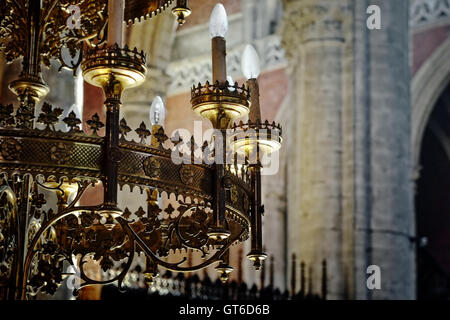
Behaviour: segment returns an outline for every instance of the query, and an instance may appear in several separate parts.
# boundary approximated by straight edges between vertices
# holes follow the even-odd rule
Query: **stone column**
[[[355,143],[355,188],[356,192],[355,205],[355,279],[356,299],[411,299],[415,297],[415,245],[412,240],[415,233],[413,194],[413,182],[412,157],[410,148],[411,120],[408,22],[409,18],[409,0],[386,1],[382,0],[367,1],[355,1],[355,130],[357,139]],[[366,10],[369,5],[378,5],[381,10],[381,30],[367,30],[366,25]],[[378,265],[381,270],[381,290],[368,290],[366,284],[366,268],[370,265]]]
[[[290,64],[292,116],[293,121],[290,126],[288,147],[291,154],[289,158],[288,205],[289,242],[299,261],[306,263],[307,277],[312,285],[313,293],[321,293],[322,260],[326,260],[328,267],[328,298],[335,299],[344,298],[343,233],[343,196],[343,164],[344,140],[343,131],[345,105],[345,48],[350,12],[347,0],[329,0],[323,1],[313,0],[285,0],[284,5],[285,13],[284,20],[283,41]]]
[[[288,155],[288,236],[291,253],[296,252],[298,260],[306,262],[307,278],[311,279],[314,294],[320,292],[320,262],[326,258],[328,265],[328,298],[384,299],[411,298],[415,297],[415,275],[414,220],[412,170],[410,146],[410,121],[411,114],[409,88],[410,82],[408,51],[408,0],[385,1],[381,0],[284,0],[283,42],[289,62],[291,113],[287,139]],[[368,30],[366,24],[368,16],[366,12],[369,5],[377,5],[381,8],[382,30]],[[369,290],[366,285],[367,277],[366,270],[369,265],[378,265],[381,270],[381,290]]]

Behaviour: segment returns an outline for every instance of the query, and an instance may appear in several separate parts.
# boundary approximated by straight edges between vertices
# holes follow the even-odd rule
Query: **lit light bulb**
[[[244,74],[247,79],[255,79],[259,76],[260,72],[260,62],[259,57],[256,51],[252,45],[247,45],[245,48],[244,52],[243,52],[241,65],[243,74]]]
[[[228,90],[232,92],[235,91],[234,84],[235,86],[235,84],[231,76],[227,76],[227,79],[229,86]]]
[[[163,101],[162,100],[160,96],[156,96],[152,103],[150,110],[150,121],[153,126],[155,125],[159,125],[163,126],[164,124],[166,112]]]
[[[209,31],[211,38],[220,37],[224,38],[228,30],[228,22],[226,10],[222,4],[218,3],[214,8],[211,14],[209,26]]]

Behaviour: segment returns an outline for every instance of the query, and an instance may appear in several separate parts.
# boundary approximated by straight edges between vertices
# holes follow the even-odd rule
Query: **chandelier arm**
[[[123,84],[118,80],[114,74],[110,74],[109,77],[108,82],[104,84],[103,88],[106,98],[105,102],[106,110],[106,121],[104,142],[103,163],[102,171],[104,176],[103,178],[104,194],[103,207],[102,211],[107,215],[112,215],[121,214],[121,210],[117,206],[118,180],[118,171],[120,159],[119,134],[119,112],[121,105],[121,96],[124,89]]]
[[[64,60],[62,56],[62,50],[63,49],[59,50],[58,59],[61,65],[60,66],[58,70],[59,71],[60,71],[64,68],[69,68],[67,69],[73,70],[73,75],[76,76],[76,71],[81,64],[83,57],[82,50],[79,50],[78,57],[77,61],[74,64],[73,60],[70,60],[70,64],[72,65],[68,65]]]
[[[86,190],[92,183],[93,182],[86,183],[88,182],[84,182],[83,185],[81,182],[77,181],[78,187],[77,193],[73,200],[64,210],[67,210],[74,207],[75,205],[80,199]],[[80,206],[76,207],[79,208],[80,208]],[[95,206],[93,207],[97,207],[99,206]],[[89,206],[85,206],[88,207],[89,209]],[[88,209],[87,211],[89,211]]]
[[[83,43],[81,42],[86,41],[91,47],[94,46],[90,44],[90,40],[94,38],[99,36],[100,32],[101,34],[107,24],[107,18],[104,23],[98,32],[95,32],[85,35],[80,34],[81,38],[76,38],[79,39],[75,42],[78,44]],[[102,43],[100,43],[96,45],[98,46]],[[77,34],[79,33],[75,31],[76,35]],[[102,36],[102,40],[104,37],[105,36]]]
[[[45,223],[43,224],[34,237],[30,244],[25,258],[24,269],[24,274],[22,282],[22,294],[21,299],[24,300],[26,295],[26,285],[28,278],[29,271],[32,259],[36,252],[34,249],[39,240],[43,234],[45,232],[55,223],[61,219],[69,215],[73,212],[78,211],[90,211],[92,212],[97,210],[101,207],[100,205],[94,206],[73,206],[81,197],[89,185],[85,183],[78,191],[76,196],[72,202],[64,209]],[[79,186],[82,183],[78,182]]]
[[[132,228],[129,226],[128,221],[122,218],[123,217],[119,217],[115,220],[118,220],[122,227],[126,232],[130,239],[133,239],[133,243],[136,242],[139,246],[147,255],[148,256],[159,265],[160,265],[170,270],[167,266],[173,265],[176,266],[183,263],[187,260],[185,256],[181,261],[180,261],[176,263],[170,264],[159,259],[151,250]]]
[[[182,218],[186,212],[192,211],[194,209],[200,209],[200,207],[198,206],[193,206],[181,214],[179,216],[175,222],[174,228],[177,235],[182,244],[186,247],[192,249],[200,250],[202,253],[203,254],[202,257],[204,257],[206,256],[206,252],[200,247],[200,248],[193,247],[188,244],[182,235],[180,231],[179,226],[180,223]],[[204,244],[205,244],[208,242],[206,241]]]
[[[107,28],[108,18],[104,19],[100,12],[99,15],[104,22],[98,33],[96,34],[96,38],[100,40],[97,44],[94,44],[94,46],[98,46],[96,47],[103,45],[107,40],[107,34],[105,31],[106,26]],[[99,37],[100,33],[102,35],[101,38]]]
[[[242,234],[243,230],[237,235],[235,239],[230,240],[220,248],[220,251],[218,251],[211,257],[202,263],[196,266],[192,267],[180,267],[179,265],[186,261],[187,259],[185,256],[181,262],[173,263],[168,263],[158,258],[147,245],[129,225],[127,221],[120,217],[117,219],[127,232],[130,237],[134,239],[139,246],[145,253],[148,256],[160,266],[168,270],[175,272],[192,272],[200,270],[209,266],[214,263],[219,262],[224,254],[229,248]]]
[[[54,191],[59,191],[65,194],[64,190],[60,187],[63,185],[64,181],[62,180],[60,180],[59,184],[57,186],[53,187],[46,186],[38,181],[36,181],[37,185],[47,190]]]
[[[103,285],[111,283],[118,281],[119,290],[122,288],[122,284],[125,277],[129,270],[134,259],[135,251],[136,253],[134,240],[130,239],[132,247],[126,264],[121,273],[117,276],[111,279],[101,281],[99,280],[95,280],[90,278],[85,274],[83,266],[87,262],[82,259],[87,255],[91,253],[87,253],[82,256],[80,260],[80,278],[86,282],[81,284],[79,288],[75,291],[79,291],[82,288],[91,285]]]
[[[60,213],[56,215],[43,225],[36,234],[33,239],[30,245],[25,259],[24,270],[24,274],[22,286],[22,290],[23,290],[25,290],[30,266],[32,259],[37,251],[33,250],[42,235],[46,231],[55,223],[61,219],[71,214],[76,211],[94,211],[99,210],[100,206],[79,206],[68,209],[70,210],[64,210]],[[22,298],[20,299],[24,300],[26,292],[22,291]]]

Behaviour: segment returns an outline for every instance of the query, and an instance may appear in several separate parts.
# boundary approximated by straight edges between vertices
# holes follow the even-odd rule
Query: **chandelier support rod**
[[[267,255],[263,252],[262,235],[262,216],[263,212],[261,182],[261,170],[262,166],[261,161],[261,150],[258,142],[251,155],[252,159],[252,162],[249,166],[251,186],[252,186],[252,204],[250,221],[251,219],[251,250],[247,257],[253,261],[255,270],[260,270],[262,266],[262,261],[266,259]],[[261,121],[260,98],[259,85],[256,78],[252,78],[247,80],[247,86],[249,87],[251,99],[251,108],[249,116],[250,121],[257,124],[262,122]]]
[[[157,263],[157,265],[174,272],[191,272],[198,271],[220,261],[226,252],[236,240],[240,238],[243,232],[242,230],[236,237],[236,239],[227,239],[226,243],[223,244],[222,247],[209,258],[200,264],[193,267],[192,266],[182,267],[178,266],[187,260],[186,256],[180,262],[176,263],[169,263],[162,260],[157,257],[138,234],[131,228],[127,221],[121,217],[118,217],[117,219],[127,234],[144,252],[151,260]]]
[[[252,185],[252,198],[251,218],[250,216],[251,224],[251,250],[247,257],[254,262],[254,267],[256,270],[260,270],[262,266],[262,261],[266,259],[267,255],[263,252],[262,237],[262,220],[263,208],[262,204],[261,183],[261,165],[260,160],[258,155],[257,157],[257,163],[249,165],[251,183]],[[259,153],[259,149],[257,152]]]
[[[105,143],[104,160],[104,206],[103,210],[109,215],[113,216],[120,215],[121,210],[117,208],[118,179],[119,147],[119,112],[121,104],[120,98],[123,90],[120,82],[115,79],[112,74],[108,83],[104,88],[106,99],[105,103],[106,109]]]
[[[83,194],[90,184],[86,183],[79,183],[78,186],[77,194],[70,204],[56,215],[52,217],[46,222],[45,222],[27,245],[27,250],[23,260],[23,269],[21,280],[21,285],[15,289],[19,291],[20,286],[20,295],[16,295],[17,299],[24,300],[26,299],[26,287],[31,264],[33,258],[37,251],[35,249],[42,235],[55,223],[60,220],[77,211],[86,211],[93,212],[99,209],[99,206],[76,206],[76,204],[80,199]]]
[[[225,210],[226,206],[225,201],[225,188],[224,183],[225,167],[226,141],[226,130],[220,129],[214,139],[215,147],[215,172],[214,189],[215,187],[214,196],[214,217],[213,215],[214,228],[209,230],[208,234],[210,238],[221,241],[229,237],[231,232],[225,228]],[[217,123],[221,122],[219,119]]]

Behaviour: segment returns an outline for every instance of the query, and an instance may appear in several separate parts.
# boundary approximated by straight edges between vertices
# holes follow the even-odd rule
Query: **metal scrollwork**
[[[13,263],[16,256],[17,236],[16,232],[17,220],[17,199],[12,189],[3,183],[0,187],[0,284],[5,285],[9,280],[14,267]]]

